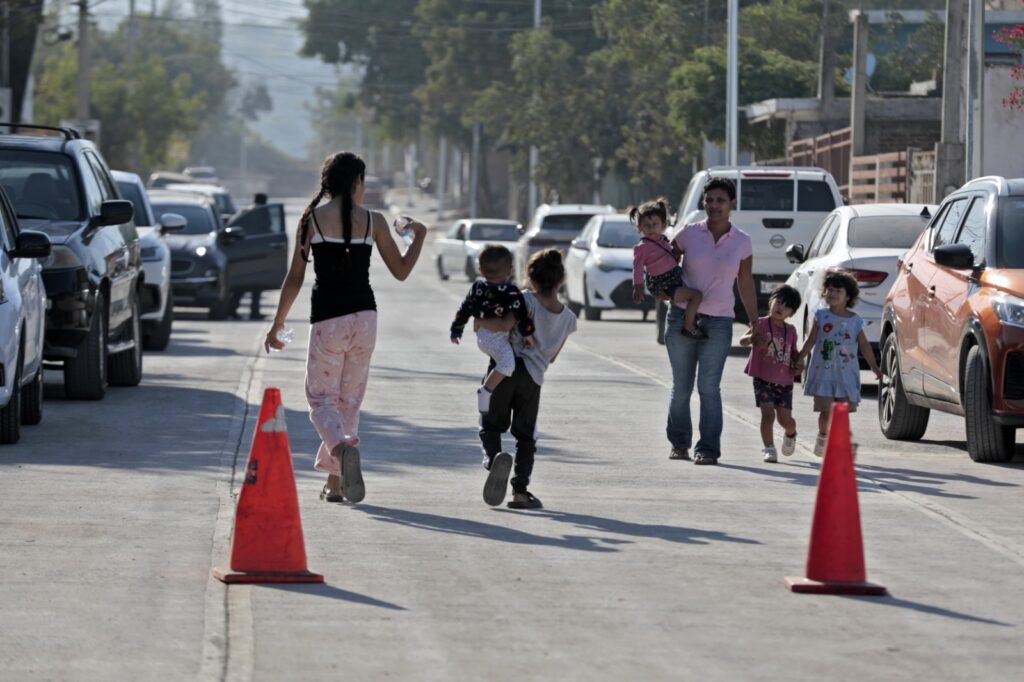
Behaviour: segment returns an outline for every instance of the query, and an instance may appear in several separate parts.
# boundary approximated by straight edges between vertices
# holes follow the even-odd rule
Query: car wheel
[[[106,308],[103,295],[97,294],[92,320],[86,337],[77,349],[77,355],[64,361],[64,375],[65,391],[68,399],[97,400],[104,398],[107,381],[106,371],[107,367]]]
[[[226,277],[223,273],[221,276],[219,298],[214,304],[210,306],[208,317],[211,320],[222,320],[227,318],[233,311],[233,299],[231,290],[226,281]]]
[[[131,303],[132,315],[129,324],[131,335],[130,340],[134,342],[133,347],[112,355],[109,360],[109,381],[112,386],[136,386],[141,382],[143,373],[143,355],[140,314],[140,309],[136,295]]]
[[[43,399],[43,368],[41,363],[31,383],[21,389],[21,423],[25,425],[34,425],[39,424],[42,419]]]
[[[584,277],[583,284],[583,288],[584,302],[583,306],[584,318],[589,321],[597,321],[601,320],[602,310],[591,306],[589,300],[588,288],[586,279]]]
[[[22,360],[20,351],[13,379],[12,389],[9,403],[0,409],[0,444],[16,444],[20,438],[21,412],[21,391],[16,388],[20,385]]]
[[[1015,448],[1016,432],[1015,428],[997,424],[992,418],[990,393],[988,372],[979,347],[974,345],[968,353],[965,366],[963,399],[965,415],[967,447],[969,456],[976,462],[1006,462],[1013,458]]]
[[[898,351],[896,335],[892,333],[886,338],[883,346],[881,367],[882,375],[879,387],[878,412],[880,429],[885,437],[891,440],[919,440],[926,431],[930,414],[930,409],[912,405],[907,399],[902,383],[899,366]]]
[[[144,337],[144,350],[161,351],[166,349],[169,344],[173,322],[173,306],[171,300],[168,300],[165,306],[164,314],[155,327],[152,332]]]
[[[445,281],[449,279],[449,275],[445,272],[442,261],[442,257],[438,254],[436,262],[438,273],[440,280]]]
[[[474,260],[468,257],[467,256],[465,268],[465,273],[467,277],[470,281],[474,281],[477,276],[477,272]]]

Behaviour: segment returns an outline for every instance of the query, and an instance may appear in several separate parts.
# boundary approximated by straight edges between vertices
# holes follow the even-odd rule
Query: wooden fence
[[[850,204],[905,202],[907,195],[907,151],[901,151],[884,154],[853,157],[852,166],[852,174],[849,194]]]
[[[835,179],[841,195],[848,196],[851,143],[851,128],[844,128],[812,138],[808,138],[792,142],[789,149],[790,164],[797,166],[816,166],[829,171]]]
[[[935,178],[936,155],[934,151],[923,151],[912,149],[908,152],[909,177],[908,182],[908,203],[923,203],[930,204],[935,202],[934,184]]]

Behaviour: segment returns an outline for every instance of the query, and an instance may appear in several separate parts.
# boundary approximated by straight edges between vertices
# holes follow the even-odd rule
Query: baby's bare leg
[[[692,333],[697,331],[696,322],[699,306],[702,300],[702,296],[700,292],[694,289],[683,287],[678,287],[673,294],[673,301],[678,304],[686,304],[684,323],[684,329],[689,332]]]

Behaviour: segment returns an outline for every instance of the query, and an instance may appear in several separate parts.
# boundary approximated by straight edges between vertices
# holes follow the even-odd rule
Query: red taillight
[[[869,288],[879,286],[887,277],[889,273],[876,271],[854,269],[849,271],[854,277],[860,287]]]

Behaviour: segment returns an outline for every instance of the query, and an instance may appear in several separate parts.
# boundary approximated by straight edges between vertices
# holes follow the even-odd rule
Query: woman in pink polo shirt
[[[682,333],[685,308],[671,304],[666,321],[665,340],[673,375],[673,379],[667,424],[667,436],[672,446],[670,459],[689,459],[693,433],[689,402],[695,383],[700,397],[699,438],[694,449],[694,464],[716,464],[721,452],[721,436],[723,425],[720,385],[725,363],[731,348],[735,302],[733,283],[737,283],[741,300],[749,320],[758,320],[752,265],[752,245],[750,236],[730,223],[730,214],[736,199],[735,183],[725,178],[711,178],[703,185],[702,198],[707,221],[685,225],[673,241],[673,248],[682,255],[682,284],[701,292],[703,297],[698,309],[698,326],[707,338],[700,341]],[[755,340],[761,335],[752,327],[752,336]]]

